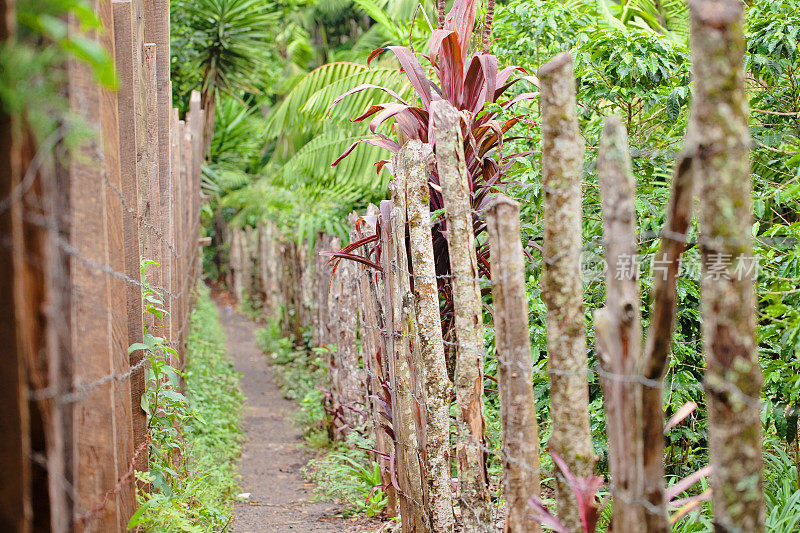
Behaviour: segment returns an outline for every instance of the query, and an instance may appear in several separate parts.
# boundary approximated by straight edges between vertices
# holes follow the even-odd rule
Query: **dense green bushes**
[[[207,287],[200,283],[196,307],[192,314],[186,352],[187,366],[183,374],[186,397],[172,387],[178,381],[178,371],[154,358],[147,375],[148,387],[143,403],[146,407],[151,437],[150,472],[139,476],[152,484],[152,490],[138,495],[139,507],[131,522],[153,532],[205,532],[228,530],[232,521],[233,501],[237,488],[235,460],[240,456],[240,446],[244,436],[240,426],[240,414],[244,399],[239,389],[239,378],[225,352],[225,336]]]

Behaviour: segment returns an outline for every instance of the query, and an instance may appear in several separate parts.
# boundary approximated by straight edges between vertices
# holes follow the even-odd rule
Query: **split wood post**
[[[315,271],[314,282],[315,286],[314,313],[313,342],[314,346],[321,347],[326,346],[329,341],[327,334],[328,300],[331,267],[328,263],[328,258],[320,254],[325,251],[330,251],[330,237],[326,234],[320,232],[315,243]]]
[[[639,278],[636,233],[636,217],[634,204],[635,180],[632,172],[625,127],[617,116],[606,118],[600,138],[597,161],[597,169],[602,207],[606,265],[606,307],[595,311],[596,347],[601,370],[600,381],[603,391],[607,422],[609,466],[613,488],[613,522],[615,530],[634,533],[646,531],[643,501],[641,385],[637,378],[641,363],[641,335]]]
[[[552,432],[549,442],[549,449],[561,457],[577,478],[592,476],[595,459],[589,425],[586,342],[580,257],[581,249],[581,180],[584,146],[577,122],[575,87],[572,58],[569,53],[562,53],[541,67],[539,74],[541,86],[542,138],[542,170],[544,194],[544,270],[542,288],[547,310],[548,366],[550,377]],[[577,531],[581,528],[578,510],[572,490],[562,476],[556,476],[556,494],[558,515],[568,530]]]
[[[470,200],[470,181],[463,152],[463,140],[458,112],[444,99],[431,104],[434,131],[437,139],[437,165],[444,202],[449,240],[448,245],[451,266],[455,329],[457,342],[455,384],[457,407],[457,439],[456,448],[459,482],[459,497],[465,529],[471,531],[488,531],[492,529],[484,456],[485,424],[483,409],[483,375],[484,353],[482,301],[479,283],[472,210]]]
[[[178,172],[179,177],[175,186],[176,204],[176,214],[174,222],[176,234],[175,244],[177,253],[176,266],[179,288],[175,298],[176,311],[175,316],[178,322],[178,333],[175,338],[181,367],[185,359],[185,351],[184,340],[186,332],[184,297],[188,284],[185,267],[188,244],[186,236],[186,177],[187,173],[186,162],[187,158],[186,149],[186,129],[184,120],[178,120],[177,142],[179,147]]]
[[[183,168],[182,195],[183,205],[182,210],[183,240],[181,244],[182,254],[182,266],[183,288],[181,296],[182,321],[185,337],[190,311],[189,291],[191,290],[191,278],[190,274],[194,247],[191,241],[193,219],[191,215],[192,203],[192,194],[191,179],[194,163],[193,157],[191,116],[187,116],[184,124],[183,151]],[[182,352],[181,366],[185,365],[185,347]]]
[[[199,235],[200,204],[201,200],[200,190],[203,156],[203,112],[201,108],[200,92],[196,91],[191,91],[189,107],[189,124],[191,128],[191,147],[192,171],[188,178],[190,190],[188,206],[189,224],[188,244],[189,254],[189,268],[190,284],[188,288],[188,300],[192,302],[194,285],[197,278],[199,263],[199,248],[197,242]],[[191,302],[188,308],[191,309]]]
[[[181,154],[179,138],[179,112],[178,108],[172,108],[171,113],[170,139],[171,145],[170,181],[169,185],[170,195],[169,225],[170,229],[169,237],[170,243],[170,258],[169,265],[171,294],[168,299],[169,305],[167,309],[170,314],[170,333],[169,340],[173,343],[173,348],[177,350],[177,346],[174,345],[178,339],[180,328],[180,322],[178,316],[177,296],[181,290],[181,280],[178,269],[179,256],[181,247],[179,239],[179,213],[180,206],[178,196],[178,191],[180,176],[180,160]],[[180,361],[173,360],[172,364],[177,368]]]
[[[242,268],[242,233],[240,227],[233,227],[231,231],[231,242],[229,258],[229,266],[232,272],[233,285],[232,289],[234,300],[239,305],[242,300],[243,285]]]
[[[269,297],[269,260],[270,262],[267,238],[268,238],[266,225],[262,222],[257,225],[257,268],[258,292],[260,296],[261,308],[262,313],[267,317],[271,317],[272,313],[271,307],[272,303]]]
[[[697,148],[692,146],[691,134],[688,134],[673,174],[665,224],[659,249],[653,261],[652,313],[642,363],[642,373],[644,380],[642,391],[643,484],[644,496],[649,503],[644,516],[647,533],[666,533],[671,530],[667,517],[665,490],[664,441],[664,414],[663,381],[669,367],[669,357],[677,307],[677,282],[682,254],[686,246],[686,234],[690,226],[694,176],[692,169],[693,152]]]
[[[417,343],[411,326],[414,320],[413,297],[411,293],[405,244],[406,211],[404,178],[399,165],[400,154],[396,154],[393,159],[395,164],[395,178],[390,186],[393,200],[380,202],[383,249],[381,256],[384,273],[384,307],[386,311],[387,355],[389,362],[389,385],[392,396],[392,426],[395,437],[396,470],[398,485],[398,504],[404,533],[416,533],[426,531],[417,428],[414,416],[419,404],[414,397],[410,361],[410,348]]]
[[[527,298],[525,288],[525,266],[520,234],[520,204],[501,194],[490,205],[487,215],[491,261],[491,270],[496,350],[498,361],[498,389],[500,393],[502,438],[503,490],[507,508],[504,531],[508,533],[541,532],[540,526],[531,519],[528,499],[532,496],[540,497],[539,435],[533,385]]]
[[[332,289],[335,299],[334,311],[336,315],[335,336],[332,340],[337,346],[334,363],[338,380],[337,389],[343,409],[342,416],[348,431],[354,431],[362,422],[359,411],[363,411],[364,402],[362,373],[359,368],[359,359],[356,334],[358,302],[357,289],[357,274],[354,262],[347,260],[341,261],[332,281]],[[302,306],[299,289],[297,295],[295,320],[299,323],[301,306]],[[299,262],[295,260],[295,273],[296,272]]]
[[[388,311],[390,305],[385,288],[386,275],[384,270],[384,275],[372,275],[367,278],[370,299],[374,307],[379,336],[378,343],[379,357],[377,362],[380,369],[381,382],[378,394],[384,404],[384,409],[390,419],[389,413],[393,406],[393,396],[390,365],[392,350],[392,338],[390,334],[390,328],[391,317]],[[396,461],[395,440],[385,431],[385,442],[387,455],[381,463],[385,478],[391,479],[392,473]],[[398,517],[398,499],[397,488],[391,483],[385,490],[387,498],[386,513],[387,517]],[[380,232],[376,223],[376,230],[379,240],[384,250],[388,249],[388,231],[383,230],[383,217],[380,213],[380,209],[371,204],[368,208],[368,216],[371,208],[375,208],[372,212],[380,222]],[[391,420],[385,420],[381,426],[382,430],[386,427],[392,428],[393,424]],[[385,269],[385,262],[381,260],[381,269]],[[389,223],[387,218],[385,224]]]
[[[692,56],[695,87],[692,105],[698,144],[697,175],[702,177],[701,228],[701,249],[703,269],[701,292],[704,349],[707,363],[705,386],[709,417],[709,445],[715,528],[721,531],[764,532],[765,512],[760,407],[762,379],[755,340],[756,310],[754,287],[756,261],[753,256],[751,230],[751,199],[749,114],[743,63],[745,44],[743,33],[743,4],[737,0],[694,0],[690,2]]]
[[[386,514],[391,517],[396,516],[396,494],[391,483],[391,470],[388,459],[394,452],[393,440],[384,427],[387,422],[381,412],[385,412],[391,400],[386,394],[384,387],[387,377],[382,361],[386,360],[382,333],[385,321],[376,283],[376,271],[365,265],[359,265],[358,294],[360,301],[360,337],[362,341],[362,354],[368,375],[368,394],[371,399],[372,417],[376,445],[377,459],[381,474],[381,481],[385,485],[384,493],[387,497]],[[355,230],[357,225],[361,227],[360,238],[376,235],[376,226],[371,220],[377,220],[378,210],[374,204],[369,204],[366,211],[367,221],[360,223],[357,214],[353,213],[350,218],[352,226],[351,237],[360,235]],[[370,256],[375,249],[375,245],[365,245],[364,255]],[[319,275],[315,275],[315,281],[319,279]]]
[[[425,448],[425,466],[427,490],[427,502],[431,531],[450,532],[454,530],[455,522],[451,486],[450,425],[450,397],[452,390],[446,366],[432,238],[430,208],[430,194],[428,161],[432,158],[430,147],[417,140],[411,140],[404,147],[406,171],[407,207],[416,312],[426,401]]]
[[[120,474],[117,465],[115,434],[114,389],[113,381],[97,386],[90,385],[114,372],[111,356],[112,340],[107,277],[98,282],[98,271],[93,265],[107,265],[105,191],[103,174],[105,161],[102,140],[92,137],[83,141],[78,152],[68,163],[70,210],[70,244],[74,252],[70,258],[70,270],[72,294],[70,325],[74,363],[74,382],[78,390],[83,386],[90,386],[74,407],[75,441],[74,446],[75,476],[73,483],[75,494],[75,526],[77,531],[119,531],[123,518],[117,498],[104,499],[108,490],[113,489]],[[101,90],[94,82],[89,66],[72,59],[68,64],[67,75],[70,107],[92,131],[99,133],[101,129]],[[87,191],[99,191],[101,194],[86,194]]]
[[[106,224],[106,264],[115,272],[124,273],[126,261],[124,247],[124,227],[123,214],[125,206],[121,188],[121,166],[117,92],[106,88],[101,88],[101,129],[99,133],[102,137],[106,170],[104,183]],[[111,338],[110,356],[113,372],[124,376],[129,370],[128,341],[125,280],[119,277],[108,275],[106,279]],[[114,402],[116,451],[118,476],[123,476],[129,471],[129,464],[136,451],[133,447],[132,407],[131,402],[131,384],[129,380],[114,380]],[[95,8],[106,30],[98,35],[100,44],[113,58],[115,54],[115,35],[113,8],[109,0],[95,1]],[[126,480],[120,482],[120,489],[116,495],[120,513],[120,527],[124,529],[136,509],[135,490],[135,478],[132,473]],[[124,32],[128,29],[124,27],[119,30]]]
[[[20,222],[19,207],[5,205],[0,211],[0,322],[3,326],[0,330],[0,342],[6,353],[4,362],[0,367],[0,400],[6,412],[0,419],[0,468],[8,478],[0,487],[0,523],[5,530],[29,533],[32,521],[30,445],[30,415],[28,401],[25,397],[27,376],[23,346],[18,340],[18,332],[25,320],[15,305],[14,286],[21,274],[14,272],[14,260],[19,254],[13,241],[14,229]],[[7,178],[0,180],[0,201],[13,203],[12,192],[18,188],[22,172],[20,154],[19,124],[16,119],[0,108],[0,173]],[[0,42],[2,46],[14,41],[16,19],[14,1],[4,1],[0,7]]]
[[[136,131],[140,126],[136,109],[139,89],[137,59],[135,47],[135,30],[132,4],[130,0],[116,1],[112,2],[114,23],[115,59],[120,86],[117,95],[118,127],[120,159],[120,185],[123,201],[123,239],[125,263],[124,272],[127,278],[138,281],[140,277],[140,248],[139,175],[138,144],[140,137]],[[136,369],[130,376],[131,411],[133,424],[133,450],[139,449],[147,436],[146,412],[141,408],[141,398],[145,391],[144,368],[140,365],[144,354],[142,350],[137,350],[128,355],[129,367]],[[126,283],[127,346],[142,342],[143,328],[142,289],[136,283]],[[135,468],[140,471],[149,471],[149,450],[145,449],[136,457]]]
[[[240,264],[242,279],[242,296],[246,295],[252,304],[252,288],[253,284],[252,267],[252,252],[253,250],[252,227],[248,225],[243,228],[241,235],[241,242],[242,246],[241,251]]]
[[[149,249],[145,250],[144,259],[154,262],[145,269],[148,282],[155,292],[161,295],[162,279],[161,275],[163,231],[162,233],[159,193],[159,151],[156,66],[157,66],[157,51],[155,43],[145,43],[144,48],[143,74],[146,82],[146,98],[145,103],[146,117],[147,159],[147,183],[145,205],[144,231],[149,235]],[[161,324],[153,320],[153,326],[160,332]]]
[[[155,72],[156,83],[154,105],[153,110],[157,118],[157,128],[155,134],[158,147],[157,153],[159,190],[163,191],[167,190],[171,160],[170,151],[171,147],[170,136],[170,113],[172,106],[172,96],[170,76],[170,0],[148,0],[145,4],[145,11],[144,38],[149,43],[154,43],[156,47]],[[166,195],[160,199],[160,209],[162,213],[168,209],[170,199]]]

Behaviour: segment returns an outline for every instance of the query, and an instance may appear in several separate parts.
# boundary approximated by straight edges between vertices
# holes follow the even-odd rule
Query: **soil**
[[[247,438],[239,465],[241,492],[250,496],[245,500],[236,504],[233,530],[240,533],[275,532],[350,532],[375,531],[381,526],[371,521],[341,517],[342,506],[332,501],[315,501],[313,485],[302,478],[301,470],[313,455],[302,448],[301,432],[291,419],[296,405],[282,396],[274,381],[271,367],[267,365],[266,357],[256,346],[254,338],[255,324],[245,317],[232,310],[228,302],[218,300],[221,321],[226,330],[229,356],[233,358],[235,369],[242,374],[241,387],[247,399],[243,415]]]

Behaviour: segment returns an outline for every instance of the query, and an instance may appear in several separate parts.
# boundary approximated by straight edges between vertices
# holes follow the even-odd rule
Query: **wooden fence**
[[[0,420],[0,468],[4,473],[0,503],[0,528],[4,531],[124,531],[136,507],[134,470],[148,471],[149,446],[146,415],[141,406],[148,360],[140,348],[129,353],[130,345],[142,343],[144,327],[177,349],[182,367],[193,289],[200,270],[198,244],[204,113],[200,108],[200,94],[193,92],[185,121],[172,106],[172,91],[169,75],[169,2],[165,0],[95,0],[92,4],[106,29],[92,35],[115,59],[120,90],[114,91],[98,86],[89,67],[77,61],[68,62],[65,88],[74,122],[63,126],[37,146],[20,117],[0,116],[0,173],[11,178],[0,180],[0,317],[5,358],[0,370],[0,392],[5,411]],[[143,290],[147,287],[163,301],[164,317],[143,319]],[[75,150],[68,149],[65,137],[86,129]],[[12,4],[4,3],[4,22],[13,21]],[[6,27],[0,38],[13,40],[13,27]],[[145,286],[140,271],[144,259],[147,263]]]
[[[596,367],[588,367],[581,265],[581,186],[584,146],[578,127],[572,57],[560,54],[540,69],[544,214],[542,260],[526,266],[520,236],[519,204],[499,194],[486,206],[472,206],[459,114],[445,101],[432,102],[430,109],[436,141],[435,161],[445,208],[443,219],[431,222],[428,178],[431,147],[409,140],[394,157],[390,199],[351,217],[350,246],[340,247],[337,237],[318,234],[311,255],[268,223],[245,230],[232,228],[234,295],[262,304],[265,314],[282,320],[284,333],[303,344],[302,329],[310,326],[314,346],[334,346],[327,359],[334,437],[356,430],[372,433],[388,499],[388,515],[401,515],[404,532],[453,532],[457,520],[465,531],[539,531],[539,521],[548,519],[539,499],[541,478],[553,476],[558,519],[566,531],[582,531],[580,504],[575,499],[576,479],[592,487],[596,460],[589,423],[588,375],[596,374],[602,387],[606,414],[614,531],[637,532],[669,531],[669,512],[677,505],[697,505],[710,495],[676,501],[680,493],[711,472],[715,520],[721,530],[762,531],[764,510],[761,486],[759,399],[760,379],[754,344],[753,276],[735,275],[750,255],[747,134],[742,71],[741,7],[719,10],[713,1],[692,3],[695,90],[691,126],[677,164],[657,261],[649,331],[642,343],[638,267],[624,269],[637,255],[634,201],[635,186],[624,125],[613,116],[606,121],[596,161],[602,202],[606,276],[606,306],[595,312]],[[710,465],[670,490],[665,490],[663,393],[676,307],[676,280],[690,222],[693,179],[703,182],[703,232],[705,349],[709,367],[706,384],[710,415]],[[540,470],[525,278],[526,269],[543,269],[542,295],[547,309],[547,339],[551,429],[548,448],[559,468],[548,473]],[[496,359],[502,442],[497,448],[485,442],[483,363]],[[487,222],[491,280],[479,276],[473,221]],[[438,274],[434,264],[431,229],[446,223],[450,272]],[[497,454],[502,465],[502,499],[494,496],[486,472],[486,454]],[[440,294],[452,292],[452,331],[443,332]],[[709,275],[714,253],[729,257],[721,275]],[[329,259],[320,252],[337,251],[361,256],[361,261]],[[493,327],[496,351],[488,355],[484,341],[485,327]],[[482,288],[492,290],[492,313],[484,313]],[[457,474],[456,490],[450,489],[453,463]],[[455,421],[450,415],[454,396]]]

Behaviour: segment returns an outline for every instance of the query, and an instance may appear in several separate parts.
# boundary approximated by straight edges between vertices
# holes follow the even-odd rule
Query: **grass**
[[[214,304],[205,285],[200,283],[196,306],[191,317],[191,324],[186,343],[185,396],[173,391],[167,401],[156,399],[152,389],[159,377],[150,372],[147,397],[151,416],[151,467],[149,473],[140,473],[138,477],[151,483],[152,490],[137,495],[139,507],[130,525],[139,525],[143,530],[161,533],[172,532],[217,532],[230,530],[233,517],[233,500],[238,491],[236,466],[244,436],[240,424],[240,416],[244,399],[239,387],[239,377],[225,351],[226,339]],[[155,431],[160,427],[168,430]]]

